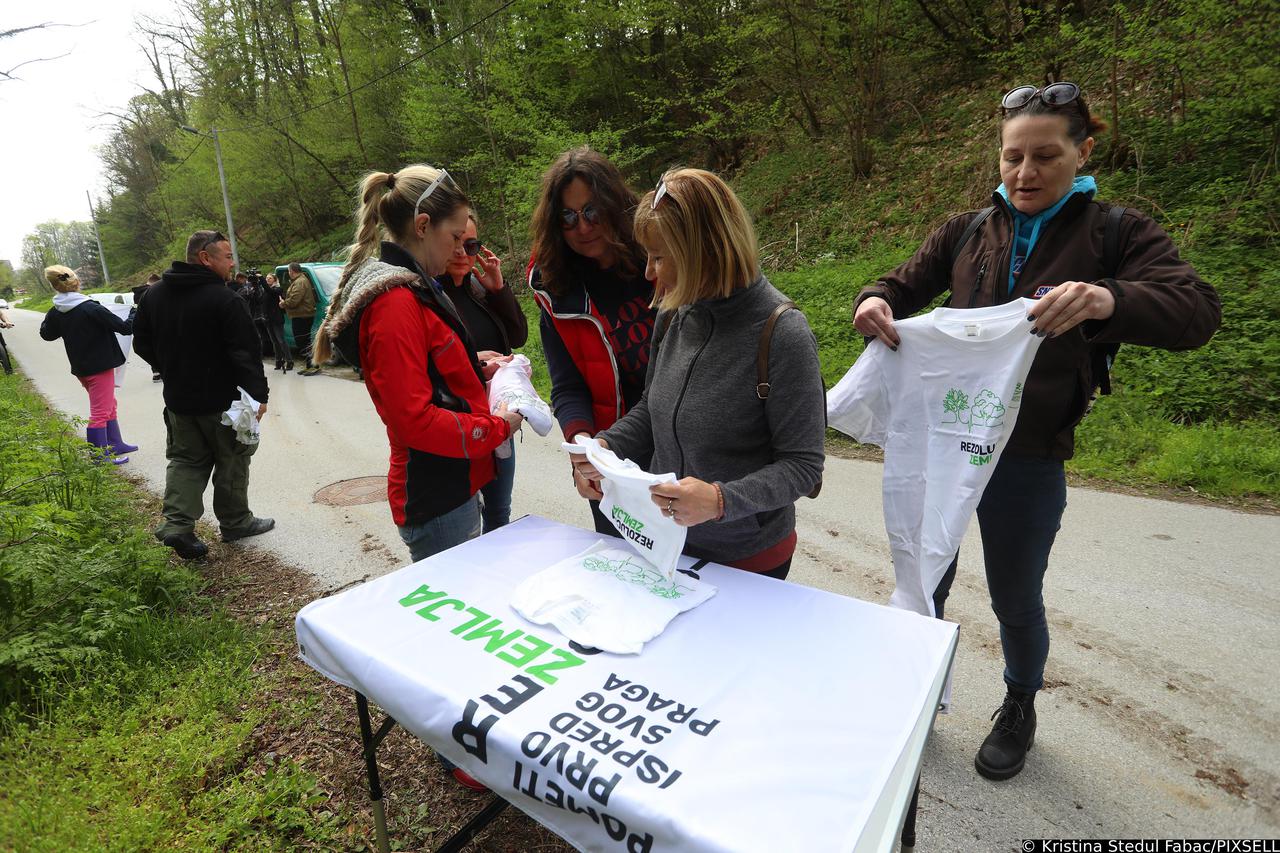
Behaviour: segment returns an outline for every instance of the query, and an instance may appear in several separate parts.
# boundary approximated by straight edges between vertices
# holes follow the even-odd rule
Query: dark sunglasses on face
[[[470,238],[463,241],[462,246],[465,255],[472,257],[477,256],[483,246],[482,242],[476,238]]]
[[[1046,106],[1055,107],[1063,107],[1071,104],[1079,99],[1081,94],[1080,88],[1072,82],[1063,81],[1051,84],[1041,89],[1030,85],[1019,86],[1011,90],[1004,95],[1001,102],[1001,109],[1006,112],[1023,108],[1037,95]]]
[[[592,203],[588,203],[579,210],[564,207],[560,212],[561,222],[563,230],[570,230],[576,227],[580,219],[591,225],[599,225],[602,216]]]

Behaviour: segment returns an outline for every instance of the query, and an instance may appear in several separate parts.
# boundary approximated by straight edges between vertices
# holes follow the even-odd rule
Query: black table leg
[[[907,811],[901,835],[901,846],[904,853],[908,853],[914,849],[916,838],[916,823],[920,785],[917,779],[910,805]]]
[[[390,853],[383,798],[376,757],[377,747],[397,722],[389,715],[374,733],[366,697],[358,691],[354,691],[359,715],[362,745],[375,824],[377,850],[381,853]],[[437,853],[459,853],[466,844],[490,824],[508,805],[507,801],[498,795],[492,802],[438,848]]]
[[[495,796],[492,802],[452,836],[441,847],[437,848],[436,853],[459,853],[473,838],[487,827],[508,805],[507,801],[499,796]]]
[[[360,724],[362,744],[375,823],[377,849],[381,853],[389,853],[390,849],[388,840],[385,815],[376,757],[377,742],[381,738],[375,738],[372,728],[367,701],[364,695],[356,690],[356,698]]]

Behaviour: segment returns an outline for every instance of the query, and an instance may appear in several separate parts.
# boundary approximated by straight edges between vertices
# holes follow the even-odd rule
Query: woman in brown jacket
[[[1022,769],[1036,729],[1034,695],[1042,686],[1049,639],[1042,596],[1043,576],[1067,499],[1063,462],[1073,454],[1073,434],[1106,370],[1097,355],[1122,342],[1178,350],[1203,346],[1217,329],[1222,315],[1217,294],[1179,255],[1168,235],[1145,214],[1095,201],[1095,179],[1080,175],[1105,124],[1091,116],[1076,84],[1061,81],[1042,88],[1021,85],[1003,96],[1000,126],[1000,184],[993,196],[993,209],[954,217],[929,236],[913,258],[860,293],[854,307],[854,328],[895,348],[899,342],[892,320],[911,316],[949,288],[951,308],[984,307],[1027,296],[1039,301],[1028,317],[1028,332],[1045,337],[1032,364],[1018,421],[977,508],[989,591],[1000,626],[1007,695],[975,760],[976,771],[990,779],[1009,779]],[[959,555],[934,593],[935,611],[941,619]]]

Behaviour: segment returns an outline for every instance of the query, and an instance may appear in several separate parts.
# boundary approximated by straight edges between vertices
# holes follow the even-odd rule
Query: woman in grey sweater
[[[816,342],[801,311],[788,309],[776,317],[766,355],[769,390],[758,389],[757,361],[765,326],[786,299],[759,272],[756,236],[748,215],[730,188],[714,174],[692,168],[666,172],[656,189],[641,200],[635,218],[635,234],[648,253],[646,277],[656,282],[655,300],[660,310],[641,402],[596,439],[625,459],[653,458],[649,471],[675,473],[680,481],[652,487],[654,503],[688,530],[685,554],[780,578],[786,578],[796,544],[794,502],[820,485],[824,459],[825,402]],[[583,457],[574,457],[579,473],[598,487],[600,475]]]

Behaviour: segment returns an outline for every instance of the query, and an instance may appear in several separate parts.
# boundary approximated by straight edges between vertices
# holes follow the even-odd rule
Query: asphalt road
[[[1012,782],[993,783],[976,776],[971,760],[1003,695],[998,633],[986,596],[976,524],[962,548],[964,559],[946,611],[962,625],[951,714],[939,718],[925,756],[918,851],[1020,850],[1024,838],[1280,837],[1280,701],[1272,681],[1280,672],[1279,595],[1280,517],[1073,488],[1045,585],[1053,641],[1045,690],[1037,701],[1040,728],[1026,770]],[[408,563],[385,502],[339,507],[315,502],[316,491],[337,481],[387,473],[386,434],[361,383],[333,377],[271,374],[271,399],[260,448],[253,461],[250,494],[255,513],[277,518],[278,528],[252,541],[337,587]],[[871,601],[887,602],[892,577],[881,512],[879,463],[829,458],[821,498],[799,502],[800,547],[790,580]],[[555,434],[542,440],[530,431],[519,447],[513,514],[531,513],[589,527],[587,508],[576,496]],[[142,447],[122,470],[157,492],[163,488],[164,468],[161,387],[135,355],[118,398],[125,437]],[[70,372],[61,346],[38,339],[39,315],[15,310],[18,327],[4,334],[21,366],[51,402],[65,413],[87,417],[87,396]]]

